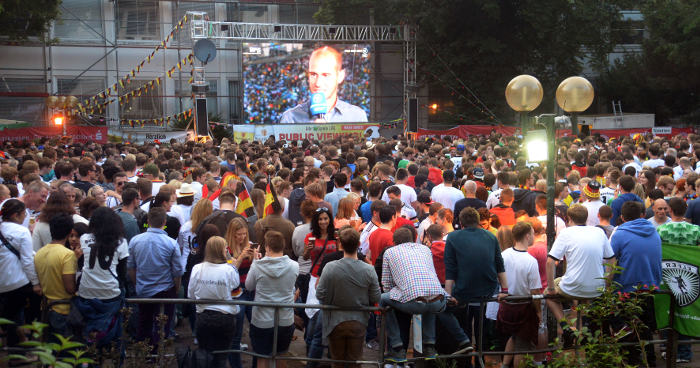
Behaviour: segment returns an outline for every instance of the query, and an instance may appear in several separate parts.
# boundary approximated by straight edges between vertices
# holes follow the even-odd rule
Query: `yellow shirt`
[[[69,299],[73,296],[66,292],[63,282],[62,275],[76,274],[77,266],[77,259],[73,251],[61,244],[49,243],[37,251],[34,260],[35,267],[42,289],[43,293],[49,301]],[[66,315],[70,312],[70,304],[56,304],[52,308],[55,312]]]

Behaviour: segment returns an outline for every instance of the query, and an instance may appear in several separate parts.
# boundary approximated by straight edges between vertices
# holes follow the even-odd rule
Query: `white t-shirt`
[[[566,224],[565,223],[560,217],[556,216],[554,216],[555,224],[555,235],[558,236],[562,230],[566,228]],[[544,215],[536,217],[541,221],[542,225],[546,232],[547,226],[547,216],[545,215]]]
[[[395,184],[401,191],[401,199],[404,204],[410,205],[417,200],[416,190],[407,185],[403,184]],[[389,199],[386,189],[380,199],[388,203]]]
[[[490,209],[496,206],[500,203],[500,196],[503,189],[497,189],[499,190],[495,190],[489,194],[489,195],[486,202],[486,206],[489,210]]]
[[[606,205],[607,205],[609,199],[614,199],[615,191],[615,189],[608,187],[604,187],[599,190],[601,201],[601,202]]]
[[[195,235],[192,231],[192,221],[187,221],[181,226],[180,231],[178,235],[177,242],[180,248],[181,258],[181,263],[184,270],[186,268],[187,260],[190,253],[190,242],[194,239]]]
[[[606,204],[599,200],[597,201],[588,201],[581,204],[588,209],[588,215],[586,225],[589,226],[595,226],[599,224],[598,212],[601,207]]]
[[[122,238],[118,245],[108,271],[101,268],[96,257],[93,269],[89,265],[91,246],[96,242],[92,233],[86,233],[81,236],[80,241],[84,256],[84,262],[78,295],[86,299],[111,299],[120,295],[119,283],[116,278],[117,274],[117,266],[119,262],[129,256],[127,240]]]
[[[657,159],[651,159],[646,161],[642,163],[642,167],[648,167],[652,169],[657,167],[665,165],[665,161],[663,159],[659,158]]]
[[[638,176],[642,170],[642,168],[639,164],[635,162],[630,162],[632,163],[625,164],[622,169],[623,174],[624,173],[627,167],[634,167],[636,171],[636,175]]]
[[[549,253],[550,257],[559,260],[567,259],[566,271],[559,285],[562,291],[569,295],[577,297],[589,298],[598,297],[601,293],[598,289],[603,288],[605,284],[604,276],[605,270],[602,260],[612,258],[614,254],[607,237],[602,229],[589,226],[573,226],[563,230],[555,241]]]
[[[465,198],[463,193],[458,189],[451,186],[443,186],[439,188],[438,187],[434,188],[431,196],[433,201],[440,203],[446,208],[448,208],[454,212],[455,203],[461,199]]]
[[[433,223],[430,218],[431,217],[426,217],[419,225],[418,229],[417,230],[418,238],[418,242],[422,242],[424,235],[425,231],[427,230],[429,226],[433,224]]]
[[[0,292],[5,293],[19,288],[30,282],[34,285],[38,285],[39,281],[34,264],[34,254],[31,235],[27,227],[8,221],[0,223],[0,231],[13,248],[20,254],[19,258],[5,246],[0,243],[0,269],[3,275],[0,279]]]
[[[223,300],[232,300],[231,291],[239,287],[240,283],[239,274],[235,267],[227,263],[219,264],[215,264],[207,262],[203,262],[194,266],[191,273],[188,291],[188,298],[198,300],[202,299]],[[195,307],[198,314],[206,310],[210,310],[228,314],[237,314],[239,310],[238,305],[210,304],[199,304]]]
[[[537,260],[526,251],[517,250],[512,247],[502,252],[508,286],[509,294],[517,296],[530,295],[532,289],[541,289],[541,281],[538,267]]]

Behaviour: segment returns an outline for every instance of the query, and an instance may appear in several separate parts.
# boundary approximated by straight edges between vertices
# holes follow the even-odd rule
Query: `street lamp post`
[[[521,128],[521,134],[525,134],[529,127],[527,113],[537,108],[541,103],[543,96],[543,89],[541,84],[535,77],[528,75],[519,75],[511,80],[508,84],[505,91],[505,95],[507,102],[511,108],[519,113]]]
[[[573,136],[577,136],[578,132],[577,117],[579,113],[584,111],[592,104],[594,97],[594,92],[593,87],[589,81],[582,77],[575,76],[568,78],[561,82],[556,91],[556,99],[559,106],[565,111],[571,113],[571,122],[572,126],[571,131]]]

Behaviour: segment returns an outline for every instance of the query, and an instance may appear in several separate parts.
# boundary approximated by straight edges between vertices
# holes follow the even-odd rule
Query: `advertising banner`
[[[30,128],[8,129],[0,131],[0,141],[17,141],[32,140],[38,138],[47,137],[51,138],[63,136],[63,127],[28,127]],[[108,127],[78,126],[69,126],[66,127],[66,135],[72,137],[75,142],[85,142],[92,141],[101,144],[107,143],[108,131]]]
[[[277,140],[283,140],[287,141],[308,139],[321,141],[328,140],[341,136],[353,135],[357,137],[379,138],[379,125],[369,123],[365,124],[359,123],[326,123],[322,124],[285,124],[263,125],[233,125],[234,141],[239,142],[244,139],[250,141],[254,140],[261,141],[265,141],[272,135]]]
[[[116,131],[110,134],[114,136],[121,137],[121,141],[139,144],[152,143],[169,143],[171,139],[174,139],[181,143],[185,142],[192,131]]]

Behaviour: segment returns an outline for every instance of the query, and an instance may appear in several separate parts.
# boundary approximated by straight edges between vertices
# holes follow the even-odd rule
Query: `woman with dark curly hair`
[[[89,342],[96,342],[98,347],[105,346],[111,342],[117,340],[121,333],[120,310],[124,296],[121,286],[126,278],[127,271],[128,248],[121,220],[115,212],[106,207],[99,207],[93,213],[88,228],[88,232],[81,236],[80,241],[85,261],[79,287],[77,305],[85,320],[83,335]]]
[[[50,233],[49,224],[49,220],[56,215],[62,213],[72,215],[74,223],[81,223],[88,224],[88,220],[77,214],[69,198],[61,191],[52,192],[38,217],[38,218],[32,234],[33,251],[37,251],[43,246],[51,242],[52,238]]]

